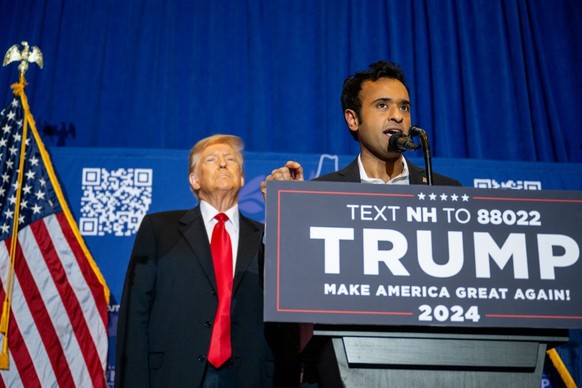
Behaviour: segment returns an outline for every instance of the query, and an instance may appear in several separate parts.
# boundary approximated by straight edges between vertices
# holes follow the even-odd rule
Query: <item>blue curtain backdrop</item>
[[[29,99],[47,145],[112,147],[185,148],[200,138],[216,132],[236,133],[245,139],[249,151],[355,154],[358,146],[347,133],[338,99],[345,77],[379,59],[395,60],[405,69],[411,88],[414,122],[428,130],[434,156],[517,161],[582,162],[582,138],[580,106],[582,99],[582,2],[573,0],[414,0],[410,1],[370,0],[257,0],[237,1],[161,0],[138,1],[106,0],[80,1],[0,0],[0,50],[25,40],[41,48],[45,57],[44,70],[33,69],[27,74]],[[0,96],[11,94],[8,85],[17,80],[16,64],[0,72]]]
[[[519,161],[582,163],[582,70],[582,0],[228,0],[0,0],[0,56],[13,44],[26,41],[43,49],[44,70],[32,66],[27,75],[29,101],[45,144],[53,147],[89,147],[187,149],[201,138],[218,132],[237,134],[246,141],[246,150],[259,153],[356,155],[358,146],[347,133],[339,100],[344,78],[382,58],[400,63],[407,74],[413,105],[413,121],[428,131],[433,155],[439,158],[507,161],[506,167],[519,170]],[[571,345],[560,352],[578,380],[581,331],[573,331]],[[17,64],[0,70],[0,100],[4,105],[12,96],[9,85],[18,80]]]

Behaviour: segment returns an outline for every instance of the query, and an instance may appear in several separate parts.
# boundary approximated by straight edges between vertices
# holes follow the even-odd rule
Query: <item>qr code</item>
[[[516,180],[518,181],[510,180],[503,182],[498,182],[494,179],[480,178],[474,178],[474,187],[479,188],[507,189],[526,190],[542,190],[542,182],[538,181]]]
[[[82,186],[83,194],[81,200],[81,214],[79,226],[82,235],[89,236],[103,236],[107,234],[118,236],[129,236],[135,234],[143,218],[148,211],[152,200],[152,189],[153,173],[152,169],[146,169],[120,168],[112,171],[102,168],[84,168],[82,174]]]

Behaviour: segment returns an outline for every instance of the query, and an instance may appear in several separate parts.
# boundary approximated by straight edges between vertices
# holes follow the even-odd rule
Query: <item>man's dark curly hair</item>
[[[362,122],[361,111],[362,103],[359,97],[362,85],[366,81],[376,81],[381,78],[386,78],[395,79],[401,82],[409,92],[408,86],[406,85],[404,73],[398,64],[387,61],[380,61],[370,65],[368,70],[359,72],[348,78],[344,82],[341,99],[342,109],[344,113],[346,109],[350,109],[355,112],[360,123]],[[355,140],[358,140],[357,133],[350,131]]]

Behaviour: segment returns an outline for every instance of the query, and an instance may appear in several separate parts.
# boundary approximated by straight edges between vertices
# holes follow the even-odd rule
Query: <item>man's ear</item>
[[[191,173],[189,176],[189,180],[191,187],[194,191],[196,191],[200,189],[200,186],[199,181],[195,173]]]
[[[359,121],[357,115],[355,111],[351,109],[346,109],[344,112],[344,117],[350,131],[355,132],[358,130],[359,126]]]
[[[245,181],[244,176],[241,175],[241,184],[240,186],[241,188],[244,187]]]

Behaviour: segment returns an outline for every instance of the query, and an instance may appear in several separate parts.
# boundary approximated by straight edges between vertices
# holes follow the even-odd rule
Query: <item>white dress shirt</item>
[[[225,224],[226,229],[229,234],[232,246],[233,268],[233,277],[236,265],[239,237],[239,217],[238,204],[237,204],[224,212],[229,219]],[[208,237],[208,240],[211,242],[214,227],[218,221],[214,217],[220,212],[207,202],[202,200],[200,203],[201,212]]]
[[[358,162],[360,177],[362,183],[375,184],[385,184],[406,185],[410,185],[409,176],[409,171],[407,163],[405,158],[403,157],[400,159],[403,164],[403,169],[401,173],[397,176],[391,179],[387,182],[377,178],[369,178],[364,169],[361,159],[361,153],[358,156]]]

